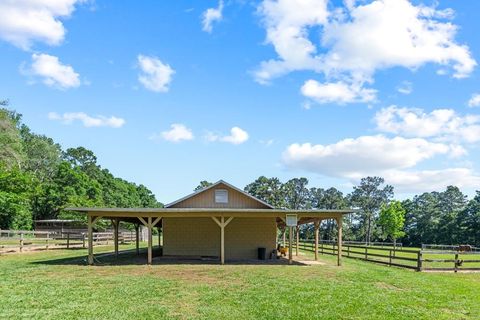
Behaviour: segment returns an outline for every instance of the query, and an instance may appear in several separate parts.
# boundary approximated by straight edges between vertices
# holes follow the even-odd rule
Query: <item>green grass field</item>
[[[211,319],[431,319],[480,319],[480,274],[422,273],[344,258],[344,266],[336,268],[334,256],[320,256],[325,265],[302,266],[268,265],[207,265],[187,264],[146,266],[144,257],[137,258],[133,255],[122,255],[116,261],[114,257],[99,257],[101,265],[90,267],[85,265],[86,250],[56,250],[0,256],[0,319],[75,319],[79,318],[112,319],[146,318]],[[113,249],[109,247],[96,247],[96,252]],[[120,246],[125,249],[132,247]]]

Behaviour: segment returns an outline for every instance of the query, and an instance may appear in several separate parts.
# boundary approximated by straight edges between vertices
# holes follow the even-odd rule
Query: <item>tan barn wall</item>
[[[164,247],[163,251],[165,255],[195,256],[219,256],[220,246],[220,227],[210,218],[163,218],[164,238]],[[276,239],[276,225],[275,218],[234,218],[225,229],[225,257],[227,260],[240,259],[256,259],[258,246],[267,248],[267,258],[272,250],[275,249]]]
[[[223,184],[220,184],[217,186],[202,192],[199,192],[198,194],[184,200],[171,206],[171,208],[233,208],[268,209],[269,207],[259,202],[254,199],[247,196]],[[218,189],[228,190],[228,203],[215,203],[215,190]]]

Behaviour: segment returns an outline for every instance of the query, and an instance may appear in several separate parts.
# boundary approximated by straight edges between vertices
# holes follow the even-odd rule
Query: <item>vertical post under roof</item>
[[[318,261],[318,252],[319,234],[320,219],[315,219],[314,224],[314,253],[315,261]]]
[[[148,247],[147,260],[147,264],[150,265],[152,264],[152,216],[151,218],[149,215],[147,225],[148,223],[147,229],[148,227]]]
[[[89,265],[93,265],[94,261],[93,256],[93,217],[90,215],[88,215],[88,263]]]
[[[119,252],[119,219],[117,218],[111,220],[114,227],[114,235],[113,233],[114,241],[114,246],[115,256],[117,259]]]
[[[293,227],[289,227],[289,250],[288,248],[289,254],[289,264],[292,264],[292,258],[293,260],[292,254],[293,254],[292,250],[293,234]]]
[[[337,256],[337,265],[340,266],[342,265],[342,226],[343,222],[342,220],[342,216],[340,216],[336,218],[336,219],[338,230],[338,237]]]

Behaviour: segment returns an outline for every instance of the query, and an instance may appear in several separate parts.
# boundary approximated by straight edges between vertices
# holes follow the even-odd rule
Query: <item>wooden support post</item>
[[[286,247],[286,226],[285,228],[284,226],[282,235],[283,239],[283,245],[281,246]]]
[[[70,239],[70,232],[67,232],[67,249],[69,249]]]
[[[49,248],[49,236],[50,232],[47,232],[46,237],[46,250],[50,249]]]
[[[292,258],[293,253],[292,250],[293,250],[292,246],[293,238],[293,227],[289,227],[289,259],[289,264],[292,264],[293,256]]]
[[[314,243],[314,249],[315,261],[319,260],[318,259],[318,249],[319,235],[319,231],[320,221],[321,220],[317,219],[314,222],[314,232],[315,236]],[[323,247],[322,248],[323,250]]]
[[[136,245],[136,254],[139,255],[139,225],[137,224],[135,224],[135,237],[136,241],[135,239]]]
[[[422,250],[420,250],[419,252],[418,250],[417,261],[417,271],[421,272],[423,268],[422,264],[423,260],[422,254]]]
[[[150,217],[148,217],[148,227],[147,225],[148,231],[148,247],[147,260],[147,264],[150,265],[152,264],[152,225],[152,218]]]
[[[93,217],[90,215],[88,215],[88,263],[89,265],[93,265],[94,261],[93,250]]]
[[[342,265],[342,224],[342,216],[341,216],[336,219],[337,221],[338,233],[338,237],[337,256],[337,265],[340,266]]]
[[[114,228],[114,247],[115,257],[118,258],[119,248],[119,219],[117,218],[111,220]]]
[[[161,248],[161,238],[160,231],[160,227],[157,227],[158,237],[158,247]]]
[[[86,237],[85,233],[82,233],[82,239],[83,245],[82,245],[85,250],[86,247]]]
[[[20,234],[20,252],[24,251],[23,250],[24,242],[24,235],[22,231]]]
[[[300,239],[299,235],[300,227],[298,226],[296,226],[296,255],[298,258],[299,244],[299,237]]]
[[[233,219],[233,217],[229,217],[226,222],[225,219],[222,215],[220,221],[215,217],[211,217],[220,228],[221,230],[221,239],[220,254],[220,261],[222,265],[225,264],[225,238],[224,240],[225,232],[225,228]]]

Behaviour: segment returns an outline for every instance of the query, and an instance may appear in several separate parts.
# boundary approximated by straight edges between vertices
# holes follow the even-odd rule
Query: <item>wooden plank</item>
[[[148,234],[148,241],[147,260],[147,264],[150,265],[152,264],[152,226],[151,228],[152,221],[152,217],[148,217],[147,219],[148,223],[147,222]]]
[[[93,250],[93,220],[92,216],[88,215],[88,223],[87,221],[88,229],[88,263],[89,265],[93,265],[94,261]]]
[[[336,219],[337,223],[338,233],[338,241],[337,260],[337,265],[340,266],[342,265],[342,234],[343,224],[342,217],[340,217]]]
[[[318,219],[317,218],[314,222],[314,238],[315,236],[314,243],[314,251],[315,261],[318,261],[318,248],[319,236],[319,232],[320,220]]]

